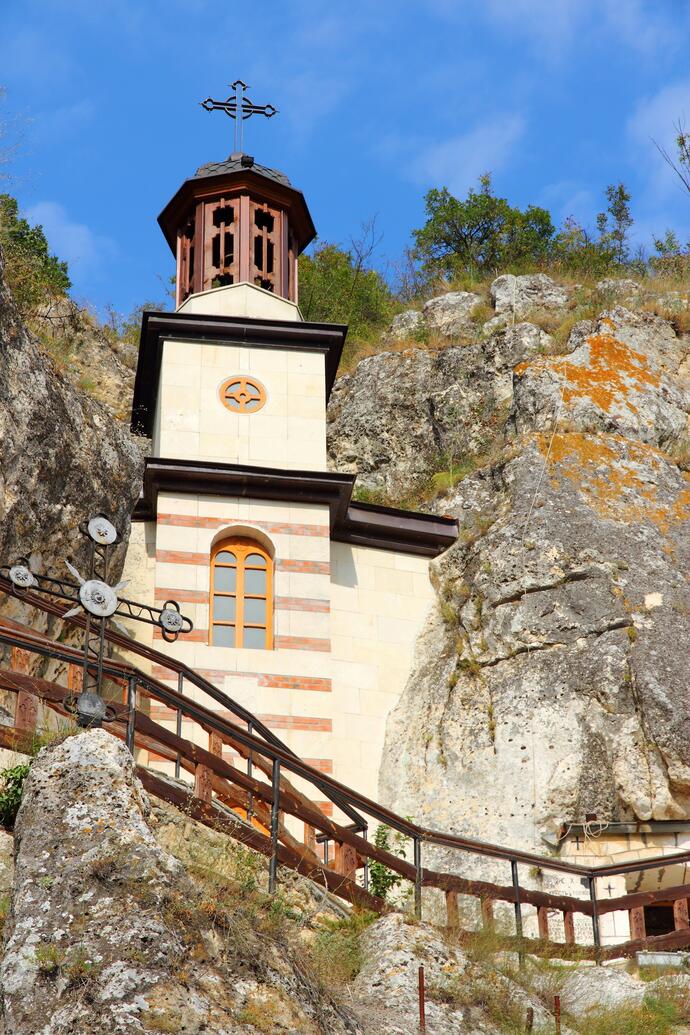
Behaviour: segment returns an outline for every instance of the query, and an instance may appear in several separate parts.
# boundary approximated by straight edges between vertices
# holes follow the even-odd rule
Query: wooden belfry
[[[250,283],[297,303],[297,257],[315,236],[315,229],[303,195],[292,187],[287,177],[279,171],[258,165],[250,155],[235,150],[226,161],[204,165],[178,191],[162,212],[158,221],[176,258],[178,307],[190,294],[240,283]],[[255,106],[245,96],[246,85],[238,80],[233,86],[236,95],[224,101],[205,100],[202,105],[209,111],[222,110],[240,124],[254,113],[270,117],[277,112],[271,105]]]

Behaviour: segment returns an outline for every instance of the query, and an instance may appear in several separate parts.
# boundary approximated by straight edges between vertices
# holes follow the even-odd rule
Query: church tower
[[[160,226],[176,259],[178,308],[193,294],[242,283],[254,285],[294,303],[298,302],[297,257],[315,237],[315,229],[303,195],[293,188],[284,174],[256,163],[250,155],[234,152],[225,162],[205,164],[181,186],[159,217]]]
[[[126,561],[126,574],[138,593],[182,602],[194,622],[195,631],[165,649],[206,675],[217,687],[270,725],[304,759],[374,797],[387,714],[398,699],[410,671],[414,643],[433,598],[428,571],[429,560],[455,540],[458,525],[452,520],[359,503],[351,499],[356,476],[327,470],[326,409],[346,335],[345,326],[303,321],[299,308],[298,256],[316,235],[305,199],[283,173],[259,164],[236,148],[227,160],[202,166],[179,188],[158,219],[177,264],[177,308],[173,313],[144,312],[132,413],[132,430],[152,440]],[[232,99],[203,105],[233,106]],[[163,710],[154,718],[173,721]],[[155,639],[161,632],[144,625]]]

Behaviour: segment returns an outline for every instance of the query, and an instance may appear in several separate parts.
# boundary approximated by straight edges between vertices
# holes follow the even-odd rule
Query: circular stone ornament
[[[159,619],[160,624],[165,631],[174,634],[178,633],[182,630],[183,624],[183,617],[176,605],[172,602],[167,602],[161,611]]]
[[[10,568],[9,573],[9,577],[14,586],[21,589],[27,589],[38,585],[35,577],[26,563],[19,562]]]
[[[113,589],[105,583],[99,580],[92,579],[85,582],[79,589],[79,598],[86,611],[95,616],[101,618],[108,617],[114,613],[118,604],[118,598]]]
[[[88,520],[87,529],[90,538],[95,542],[101,545],[112,545],[117,539],[117,531],[112,523],[103,515],[99,514]]]

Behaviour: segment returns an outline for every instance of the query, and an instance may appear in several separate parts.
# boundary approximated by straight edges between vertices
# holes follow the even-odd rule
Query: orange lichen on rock
[[[650,521],[665,533],[672,527],[690,521],[690,488],[681,489],[670,504],[662,504],[659,499],[659,487],[649,477],[660,475],[667,462],[662,453],[652,446],[613,435],[602,437],[573,432],[554,435],[550,450],[547,436],[538,433],[536,440],[539,450],[558,469],[558,474],[576,483],[586,504],[602,517],[627,524],[638,522]]]
[[[540,360],[521,363],[514,370],[521,376],[529,366],[548,368],[563,377],[566,382],[563,394],[564,404],[579,398],[588,398],[604,411],[609,413],[612,403],[617,399],[623,401],[631,412],[636,413],[637,409],[627,397],[631,391],[644,391],[651,387],[656,388],[660,383],[660,377],[651,369],[646,357],[612,336],[605,334],[594,334],[586,339],[590,361],[581,365],[567,360]]]

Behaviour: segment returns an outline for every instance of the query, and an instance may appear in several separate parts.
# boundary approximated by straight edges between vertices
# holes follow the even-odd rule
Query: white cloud
[[[468,7],[475,9],[489,22],[515,35],[534,40],[544,52],[553,56],[572,44],[586,45],[595,40],[610,39],[613,44],[658,56],[659,46],[678,46],[683,35],[682,22],[687,23],[688,9],[679,12],[677,5],[665,12],[658,0],[428,0],[429,8],[439,16],[459,20],[466,16]]]
[[[70,273],[78,288],[84,283],[98,277],[102,270],[104,261],[116,252],[116,246],[111,239],[94,233],[88,226],[71,220],[63,206],[53,201],[40,201],[24,211],[23,215],[31,225],[42,225],[51,250],[59,259],[68,261]]]
[[[470,186],[476,185],[478,177],[485,172],[494,173],[506,165],[516,144],[524,134],[525,122],[521,114],[513,113],[485,123],[465,133],[434,144],[415,143],[415,159],[408,167],[410,177],[417,183],[424,185],[446,186],[456,195],[464,195]]]
[[[680,121],[687,126],[690,122],[690,78],[663,87],[655,94],[640,101],[627,123],[627,135],[636,153],[638,164],[646,172],[650,191],[659,198],[667,197],[677,190],[677,181],[673,173],[663,160],[655,145],[655,141],[672,154],[674,150],[676,133],[674,127]]]

